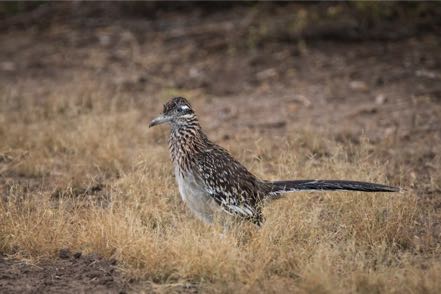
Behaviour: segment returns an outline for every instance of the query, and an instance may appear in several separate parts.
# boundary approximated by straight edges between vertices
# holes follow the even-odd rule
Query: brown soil
[[[21,261],[10,259],[4,256],[0,257],[0,289],[2,293],[83,293],[92,291],[95,293],[125,293],[129,288],[120,277],[116,270],[116,261],[111,261],[105,260],[93,255],[82,256],[80,252],[72,254],[67,250],[61,250],[58,259],[43,261],[36,264],[30,264],[23,260]]]

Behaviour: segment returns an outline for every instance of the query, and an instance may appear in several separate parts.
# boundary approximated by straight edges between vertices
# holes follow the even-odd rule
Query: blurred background
[[[252,105],[263,103],[270,108],[277,102],[291,102],[293,108],[308,108],[306,117],[318,115],[313,121],[320,120],[331,111],[336,119],[340,119],[334,110],[349,112],[356,105],[367,103],[372,106],[397,101],[411,101],[411,97],[429,96],[431,101],[440,101],[439,72],[440,68],[439,39],[441,24],[441,5],[437,2],[392,3],[370,2],[311,3],[209,2],[136,2],[96,3],[78,1],[62,3],[52,3],[48,1],[24,2],[0,2],[0,28],[1,32],[0,63],[1,87],[5,88],[12,83],[23,82],[34,92],[46,85],[53,88],[80,78],[92,79],[117,92],[130,94],[135,103],[144,103],[152,97],[164,97],[172,93],[210,98],[233,97],[261,101]],[[42,88],[39,98],[46,96]]]

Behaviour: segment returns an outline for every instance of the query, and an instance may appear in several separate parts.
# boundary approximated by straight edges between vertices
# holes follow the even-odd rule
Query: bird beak
[[[162,124],[170,121],[171,119],[170,117],[166,116],[163,114],[160,115],[154,119],[149,123],[149,128],[154,126]]]

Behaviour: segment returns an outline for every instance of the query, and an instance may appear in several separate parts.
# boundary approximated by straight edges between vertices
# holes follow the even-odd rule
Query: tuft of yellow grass
[[[18,257],[38,259],[54,257],[60,248],[96,253],[119,261],[121,271],[128,277],[160,284],[171,284],[185,281],[195,283],[202,290],[213,292],[231,292],[370,293],[374,292],[395,293],[425,292],[438,294],[441,290],[440,236],[436,234],[436,225],[441,219],[436,211],[420,204],[418,194],[410,188],[396,194],[347,192],[293,193],[268,205],[264,210],[266,221],[260,230],[251,225],[239,225],[223,236],[221,227],[204,225],[194,218],[180,201],[166,147],[167,130],[159,128],[147,131],[146,121],[154,112],[145,104],[143,108],[112,95],[115,107],[107,107],[96,97],[109,94],[106,89],[89,89],[96,96],[87,98],[80,91],[62,89],[41,106],[29,105],[31,99],[25,95],[19,110],[20,115],[29,116],[28,120],[18,120],[15,112],[2,112],[0,130],[2,137],[0,148],[3,199],[0,203],[0,251]],[[364,140],[359,144],[342,145],[314,130],[289,130],[290,135],[280,138],[262,136],[256,133],[238,134],[223,145],[259,176],[270,179],[311,178],[341,178],[382,182],[399,185],[400,175],[386,179],[387,164],[379,161],[377,151],[381,148]],[[1,102],[7,108],[12,94],[5,92]],[[440,174],[434,174],[432,178],[435,183]]]

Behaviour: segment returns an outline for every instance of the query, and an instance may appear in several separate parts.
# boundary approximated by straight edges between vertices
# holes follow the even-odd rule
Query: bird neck
[[[169,139],[169,148],[172,159],[174,164],[180,168],[180,170],[185,171],[189,169],[192,161],[191,162],[192,157],[201,152],[206,148],[209,143],[208,139],[202,130],[197,119],[193,119],[187,123],[173,123],[171,126],[171,131]]]

